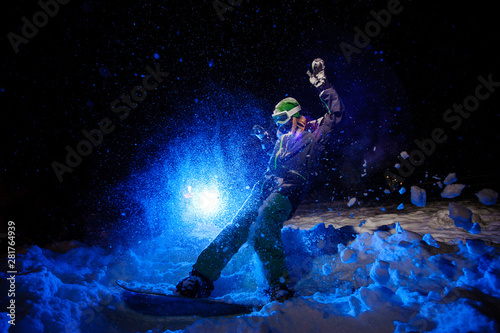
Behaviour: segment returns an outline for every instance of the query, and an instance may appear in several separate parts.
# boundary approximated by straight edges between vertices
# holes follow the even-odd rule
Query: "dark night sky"
[[[483,2],[401,1],[402,11],[358,54],[352,54],[352,64],[345,63],[339,44],[344,41],[352,45],[356,26],[362,28],[373,18],[369,11],[387,9],[387,1],[243,1],[220,20],[211,2],[172,1],[99,2],[74,0],[59,6],[59,12],[15,53],[7,37],[10,31],[20,35],[24,16],[30,21],[41,8],[35,1],[19,1],[2,10],[0,101],[3,118],[1,122],[0,221],[4,227],[7,220],[16,220],[28,242],[46,243],[52,239],[81,238],[88,216],[93,213],[87,202],[130,176],[131,170],[154,163],[159,145],[167,144],[195,120],[203,127],[205,116],[211,120],[220,114],[197,115],[196,108],[179,113],[179,106],[219,94],[212,88],[229,89],[235,87],[257,97],[268,111],[286,94],[300,97],[306,105],[319,106],[316,95],[309,85],[305,72],[313,58],[321,57],[327,61],[327,73],[342,96],[353,104],[362,99],[368,106],[365,111],[370,114],[370,105],[377,105],[382,111],[394,94],[405,101],[403,114],[390,139],[403,141],[394,143],[397,148],[415,149],[410,143],[416,138],[428,138],[433,128],[444,127],[443,112],[475,92],[479,75],[499,81],[497,48],[500,43],[494,5]],[[488,183],[498,187],[498,99],[498,91],[480,103],[479,109],[455,131],[448,131],[449,137],[426,163],[425,170],[444,177],[450,170]],[[74,147],[82,137],[81,130],[92,130],[103,117],[112,118],[116,129],[104,136],[101,144],[59,183],[50,163],[64,160],[66,144]],[[110,110],[110,103],[142,82],[147,67],[156,65],[170,75],[122,122]],[[392,160],[385,158],[376,175],[398,161],[393,154]],[[422,167],[408,182],[421,182]],[[228,107],[226,113],[241,113]],[[358,116],[369,121],[371,116]],[[270,125],[268,119],[259,122]],[[248,140],[248,133],[241,133]]]

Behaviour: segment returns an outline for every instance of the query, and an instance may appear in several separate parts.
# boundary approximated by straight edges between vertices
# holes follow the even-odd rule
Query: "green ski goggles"
[[[300,113],[302,107],[298,106],[288,111],[281,111],[277,109],[275,109],[273,115],[273,119],[276,124],[285,124],[294,116],[299,117],[299,111]]]

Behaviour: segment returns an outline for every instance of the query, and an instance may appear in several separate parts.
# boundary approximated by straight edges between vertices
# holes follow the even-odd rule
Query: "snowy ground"
[[[485,206],[478,201],[456,201],[473,212],[471,220],[480,226],[482,232],[473,234],[459,227],[449,218],[448,200],[429,203],[423,208],[408,206],[401,210],[396,207],[365,207],[356,203],[348,209],[346,203],[310,204],[301,206],[283,232],[292,279],[300,296],[284,303],[270,303],[259,311],[248,315],[225,318],[164,318],[140,315],[127,308],[122,300],[121,291],[114,283],[116,279],[143,282],[143,287],[169,293],[180,278],[187,274],[197,255],[217,233],[217,228],[199,228],[198,233],[175,239],[160,238],[139,244],[132,249],[107,249],[86,246],[77,242],[64,242],[45,249],[34,246],[20,251],[19,258],[22,268],[16,279],[16,325],[9,328],[6,312],[1,313],[0,332],[161,332],[177,330],[187,332],[371,332],[494,332],[499,329],[495,318],[500,312],[500,205]],[[257,259],[251,248],[246,245],[231,261],[215,285],[214,297],[254,304],[268,302],[261,292],[265,285]],[[2,310],[7,304],[2,300]]]
[[[299,207],[293,218],[287,222],[287,225],[295,226],[301,229],[310,229],[319,223],[323,223],[339,228],[345,226],[352,226],[357,233],[361,234],[365,232],[372,233],[383,226],[399,223],[404,230],[415,232],[424,235],[428,233],[437,241],[455,243],[459,240],[474,239],[482,239],[488,244],[500,244],[500,214],[499,205],[487,206],[480,203],[476,200],[458,201],[459,204],[470,209],[473,213],[472,222],[478,222],[481,226],[481,234],[472,234],[462,228],[457,228],[449,216],[449,200],[430,202],[423,208],[408,204],[404,209],[398,210],[396,204],[382,207],[366,207],[356,204],[347,209],[345,202],[309,204]]]

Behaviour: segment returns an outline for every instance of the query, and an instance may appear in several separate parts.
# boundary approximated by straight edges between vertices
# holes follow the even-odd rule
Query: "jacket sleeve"
[[[323,89],[319,95],[320,99],[324,105],[326,107],[327,111],[324,116],[314,121],[316,129],[316,139],[320,146],[316,149],[322,150],[329,140],[331,133],[336,126],[338,124],[343,120],[344,116],[344,106],[336,91],[332,86],[327,83],[327,86]]]
[[[320,99],[327,109],[327,113],[325,117],[329,116],[329,117],[334,124],[336,124],[342,121],[344,114],[344,106],[336,91],[333,86],[328,84],[325,88],[319,95]]]

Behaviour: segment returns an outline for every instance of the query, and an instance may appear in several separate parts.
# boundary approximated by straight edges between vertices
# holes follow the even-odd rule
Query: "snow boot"
[[[295,296],[295,292],[293,289],[289,288],[285,284],[281,284],[276,286],[268,288],[265,292],[271,299],[271,301],[276,301],[283,302]]]
[[[188,277],[186,277],[179,282],[176,287],[176,292],[180,295],[185,297],[194,298],[206,298],[210,296],[211,292],[214,288],[213,282],[205,277],[193,268]]]

